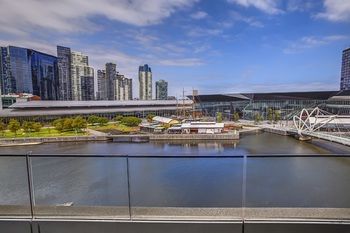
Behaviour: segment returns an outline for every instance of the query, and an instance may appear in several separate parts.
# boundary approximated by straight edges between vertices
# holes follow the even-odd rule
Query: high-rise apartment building
[[[58,87],[57,57],[43,53],[30,49],[11,46],[7,47],[1,47],[0,62],[0,81],[3,94],[18,93],[28,93],[39,96],[44,100],[57,100],[58,96],[57,85]]]
[[[346,48],[348,49],[343,50],[342,55],[342,60],[341,75],[340,90],[350,90],[350,48]]]
[[[94,77],[94,72],[93,68],[89,66],[88,61],[88,56],[85,55],[79,52],[71,52],[71,70],[72,100],[83,100],[82,97],[82,83],[81,81],[82,77]]]
[[[39,96],[43,100],[59,100],[58,90],[59,82],[58,78],[57,61],[56,57],[33,50],[28,50],[28,54],[30,58],[31,69],[32,83],[32,94]]]
[[[116,64],[112,63],[106,63],[106,70],[107,88],[107,96],[108,100],[115,100],[116,93],[115,92],[116,88],[115,87],[115,80],[117,77]]]
[[[95,100],[94,82],[94,77],[92,76],[83,76],[79,79],[81,79],[81,100],[85,101],[94,100]]]
[[[58,76],[59,83],[58,84],[58,91],[59,99],[62,100],[72,100],[71,73],[71,49],[67,47],[59,46],[57,46],[57,50]]]
[[[116,94],[115,99],[118,100],[132,100],[132,79],[129,79],[127,78],[123,75],[117,75],[117,77],[115,80],[115,92]]]
[[[152,72],[150,67],[146,64],[142,66],[139,66],[139,98],[142,100],[151,100],[152,98]]]
[[[160,80],[156,82],[156,99],[159,100],[166,100],[168,97],[168,82],[167,82],[164,80]]]
[[[97,100],[108,100],[108,94],[107,96],[108,88],[108,81],[106,77],[106,73],[105,70],[98,70],[97,73],[97,79],[98,87],[97,96]]]

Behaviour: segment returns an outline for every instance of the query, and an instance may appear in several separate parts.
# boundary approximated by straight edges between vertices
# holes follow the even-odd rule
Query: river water
[[[69,202],[73,202],[75,206],[128,206],[130,197],[130,205],[138,207],[241,207],[244,199],[244,205],[248,207],[315,207],[350,208],[350,158],[345,155],[350,153],[349,147],[319,140],[308,142],[302,142],[293,138],[266,133],[243,135],[238,142],[202,142],[130,143],[97,142],[77,143],[54,143],[31,146],[0,148],[0,153],[9,155],[30,153],[50,155],[46,157],[32,157],[31,162],[33,178],[34,204],[38,206],[54,206]],[[28,187],[25,158],[7,156],[0,158],[0,205],[29,205]],[[99,155],[104,154],[139,155],[128,159],[124,157],[58,157],[54,154],[90,154]],[[185,158],[180,155],[211,156],[207,158]],[[160,156],[173,156],[168,158],[146,158],[145,155]],[[294,157],[289,155],[316,155],[320,156],[300,156]],[[241,157],[245,155],[258,155],[253,157]],[[337,153],[345,156],[334,157]],[[220,156],[234,156],[229,158]],[[265,155],[276,155],[270,157]]]

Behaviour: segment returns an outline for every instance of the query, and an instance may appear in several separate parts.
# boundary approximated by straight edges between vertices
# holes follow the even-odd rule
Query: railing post
[[[29,198],[30,204],[31,216],[33,220],[34,218],[34,207],[35,203],[34,199],[34,195],[32,175],[31,157],[30,157],[32,152],[31,151],[26,154],[26,162],[27,178],[29,193]]]

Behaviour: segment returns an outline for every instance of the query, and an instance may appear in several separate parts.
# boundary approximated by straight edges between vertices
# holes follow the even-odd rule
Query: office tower
[[[71,77],[71,49],[67,47],[59,46],[57,46],[57,51],[58,81],[58,95],[60,100],[72,100],[72,96]]]
[[[28,50],[28,56],[30,59],[31,70],[32,82],[32,94],[39,96],[43,100],[58,100],[58,87],[59,85],[57,65],[57,58],[54,56],[46,54],[33,50]]]
[[[0,70],[1,88],[3,94],[18,93],[27,93],[39,96],[42,100],[56,100],[58,97],[57,87],[58,83],[57,66],[57,57],[29,49],[11,46],[1,48],[0,63]]]
[[[156,82],[156,99],[159,100],[166,100],[168,96],[168,82],[167,82],[164,80],[160,80]]]
[[[106,63],[106,70],[107,88],[107,96],[108,100],[115,100],[116,93],[115,92],[116,88],[115,87],[115,80],[117,76],[116,65],[117,64],[111,63]]]
[[[340,90],[350,90],[350,48],[346,48],[348,49],[343,50],[342,55],[342,60],[341,75]]]
[[[152,98],[152,75],[151,68],[146,64],[143,66],[139,66],[139,96],[140,100],[151,100]]]
[[[108,94],[107,96],[108,88],[108,81],[106,77],[106,73],[105,70],[98,70],[97,73],[97,80],[98,84],[97,99],[100,100],[108,100]]]
[[[82,100],[82,87],[81,78],[84,77],[94,77],[94,72],[93,68],[88,65],[88,56],[85,55],[79,52],[71,52],[71,70],[72,100]]]
[[[115,80],[115,84],[114,84],[116,96],[115,97],[116,100],[132,100],[132,79],[129,79],[127,78],[123,75],[117,75],[117,77]]]
[[[94,100],[95,99],[94,86],[94,77],[92,76],[82,76],[81,79],[81,100],[86,101],[90,100]]]

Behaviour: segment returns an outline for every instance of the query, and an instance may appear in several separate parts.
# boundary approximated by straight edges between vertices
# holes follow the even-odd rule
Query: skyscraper
[[[115,80],[117,76],[116,65],[117,64],[111,63],[106,63],[106,70],[107,88],[107,94],[108,100],[115,100],[116,93],[114,92],[116,91],[115,84]]]
[[[168,82],[167,82],[164,80],[160,80],[156,82],[156,99],[159,100],[166,100],[168,96]]]
[[[97,99],[100,100],[108,100],[108,94],[107,96],[108,88],[108,81],[106,77],[106,73],[105,70],[98,70],[97,73],[97,80],[98,84]]]
[[[342,55],[342,60],[341,75],[340,90],[350,90],[350,48],[346,48],[348,49],[343,50]]]
[[[79,52],[71,52],[71,73],[72,93],[72,100],[83,100],[82,97],[82,85],[81,81],[82,77],[94,77],[94,72],[93,68],[89,66],[88,61],[88,56],[85,55]]]
[[[115,81],[116,95],[116,100],[132,100],[132,79],[129,79],[127,78],[123,75],[117,75],[117,77]]]
[[[82,76],[81,79],[81,100],[86,101],[93,100],[95,99],[94,86],[94,77],[92,76]]]
[[[152,75],[151,68],[146,64],[142,66],[139,66],[139,98],[142,100],[151,100],[152,98]]]
[[[58,74],[58,91],[59,99],[62,100],[72,100],[72,96],[71,77],[71,65],[70,67],[71,61],[71,49],[66,47],[61,46],[57,46]]]
[[[57,88],[58,84],[57,65],[57,57],[29,49],[11,46],[7,47],[2,47],[0,57],[0,81],[3,94],[18,93],[30,93],[39,96],[44,100],[56,100],[58,96]]]
[[[33,50],[28,50],[28,54],[30,58],[31,70],[33,95],[39,96],[43,100],[58,100],[58,82],[57,59],[56,57]]]

